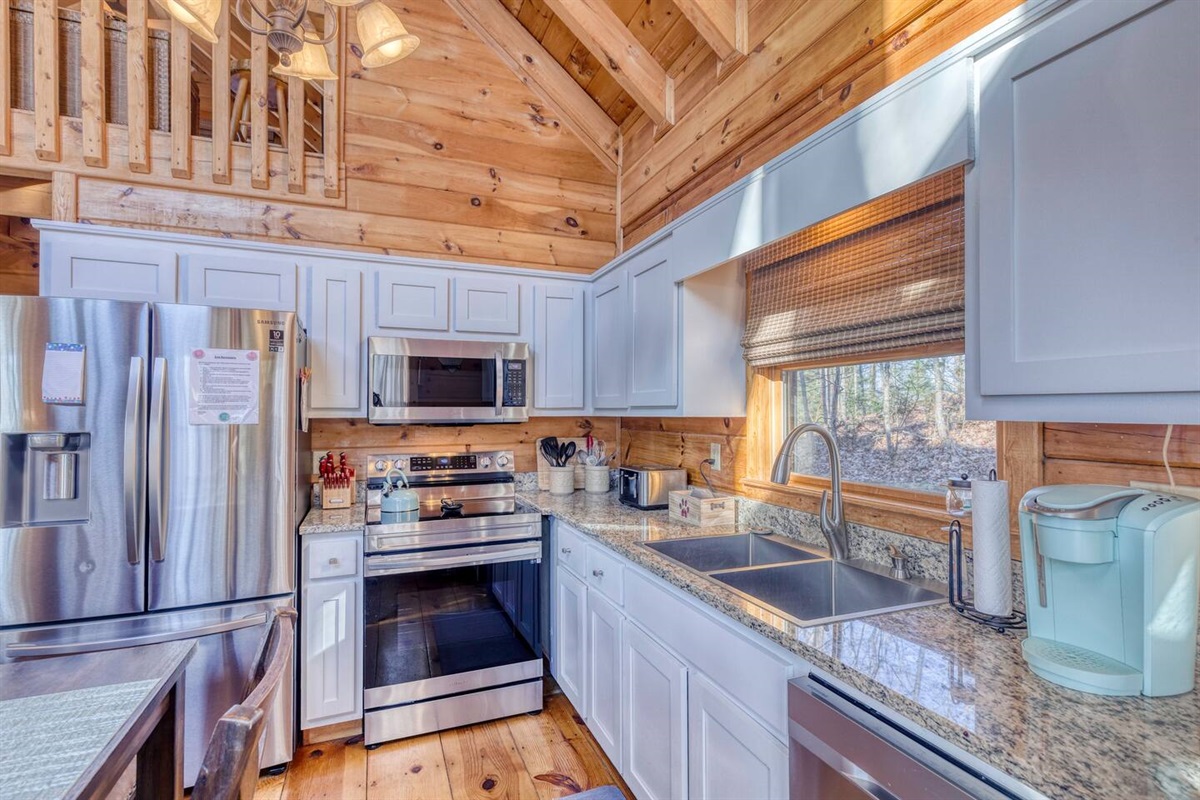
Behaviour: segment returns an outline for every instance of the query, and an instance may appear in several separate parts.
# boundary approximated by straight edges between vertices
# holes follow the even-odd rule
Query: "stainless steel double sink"
[[[747,534],[704,536],[642,542],[643,546],[692,571],[713,581],[801,626],[808,626],[946,602],[945,595],[914,581],[896,579],[877,571],[864,562],[835,562],[826,556],[804,549],[781,535]]]

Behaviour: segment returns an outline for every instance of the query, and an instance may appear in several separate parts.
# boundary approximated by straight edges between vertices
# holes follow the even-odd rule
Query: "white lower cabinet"
[[[692,674],[689,683],[687,716],[688,720],[689,795],[692,800],[720,800],[727,798],[786,799],[788,795],[788,750],[786,745],[772,734],[703,675]]]
[[[360,563],[361,531],[351,534],[313,534],[303,543],[302,570],[300,653],[301,673],[301,729],[308,729],[362,718],[362,572]]]
[[[687,669],[684,663],[654,641],[647,633],[627,621],[624,629],[620,669],[622,681],[621,695],[624,742],[621,772],[630,787],[641,800],[684,800],[687,796]]]
[[[552,672],[563,692],[581,716],[586,718],[588,709],[586,703],[586,645],[587,608],[586,587],[580,579],[559,565],[554,576],[555,633],[552,655]]]
[[[737,631],[731,622],[556,519],[552,528],[555,547],[552,675],[639,800],[711,800],[787,798],[788,791],[788,752],[786,744],[786,712],[777,720],[775,704],[786,706],[786,680],[808,670],[800,660],[751,633]]]
[[[622,632],[624,617],[617,608],[593,588],[587,591],[587,647],[588,651],[587,698],[589,728],[618,770],[622,772]]]

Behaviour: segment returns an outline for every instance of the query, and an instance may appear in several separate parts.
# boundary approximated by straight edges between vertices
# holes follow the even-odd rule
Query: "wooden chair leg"
[[[248,75],[241,75],[239,79],[237,90],[230,118],[230,138],[232,142],[238,140],[238,131],[243,115],[246,110],[249,90],[249,82]]]

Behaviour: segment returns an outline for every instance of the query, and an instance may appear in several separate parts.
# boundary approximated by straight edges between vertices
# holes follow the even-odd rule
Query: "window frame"
[[[962,343],[877,352],[866,361],[861,357],[815,363],[793,364],[748,369],[746,495],[751,498],[819,514],[821,494],[830,488],[830,478],[792,472],[786,485],[773,484],[769,478],[774,458],[785,436],[783,407],[784,371],[894,360],[963,354]],[[948,541],[944,528],[950,520],[941,494],[843,480],[842,491],[846,521],[944,542]],[[1017,523],[1016,507],[1025,491],[1042,483],[1042,424],[996,421],[997,474],[1000,479],[1010,481],[1010,506],[1014,537]],[[965,539],[970,547],[970,517],[963,519]]]

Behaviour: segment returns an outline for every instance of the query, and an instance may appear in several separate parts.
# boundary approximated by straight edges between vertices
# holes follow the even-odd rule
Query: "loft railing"
[[[77,10],[60,8],[55,0],[5,0],[5,13],[0,14],[0,118],[0,171],[64,171],[93,176],[239,193],[300,196],[309,201],[340,196],[341,124],[339,81],[312,82],[272,75],[266,38],[230,21],[230,2],[224,2],[215,45],[193,37],[185,26],[154,11],[149,0],[130,0],[111,6],[103,0],[80,0]],[[330,26],[339,9],[320,0],[309,0],[313,19]],[[339,73],[346,39],[340,35],[328,47],[331,66]]]

